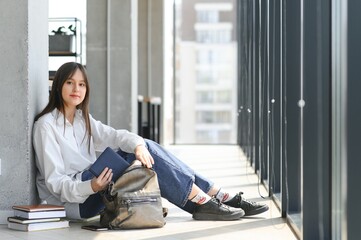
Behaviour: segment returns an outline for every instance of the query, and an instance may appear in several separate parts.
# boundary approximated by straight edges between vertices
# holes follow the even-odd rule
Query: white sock
[[[199,192],[198,192],[196,196],[195,196],[191,199],[190,200],[195,203],[199,205],[201,205],[207,203],[211,198],[211,197],[202,191],[201,191]]]
[[[232,195],[226,192],[223,192],[221,188],[216,195],[215,197],[221,202],[226,202],[230,200],[235,196],[233,195]]]

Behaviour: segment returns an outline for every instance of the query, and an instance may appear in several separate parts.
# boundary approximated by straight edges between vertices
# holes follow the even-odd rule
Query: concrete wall
[[[0,191],[0,223],[6,223],[6,217],[12,215],[11,206],[17,204],[29,204],[37,202],[37,195],[35,187],[35,167],[31,139],[32,124],[35,115],[46,103],[48,95],[48,79],[47,75],[48,63],[48,4],[46,0],[1,0],[0,5],[1,12],[0,19],[0,57],[0,80],[1,84],[0,93],[0,156],[1,160]]]

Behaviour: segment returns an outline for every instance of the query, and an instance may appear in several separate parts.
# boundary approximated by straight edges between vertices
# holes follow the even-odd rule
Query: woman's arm
[[[89,195],[93,194],[94,192],[91,186],[91,180],[83,182],[79,179],[75,179],[72,174],[66,172],[64,161],[62,155],[61,148],[57,142],[54,130],[51,126],[45,123],[34,125],[34,139],[33,143],[36,155],[36,159],[40,174],[41,174],[50,193],[57,197],[61,202],[68,202],[81,203],[85,201]]]
[[[95,149],[99,151],[103,151],[107,147],[115,148],[119,148],[126,152],[130,153],[134,153],[136,147],[140,145],[145,146],[145,142],[143,138],[136,134],[130,132],[126,130],[117,130],[96,120],[89,116],[91,124],[92,131],[92,135]]]
[[[153,158],[146,147],[143,145],[138,145],[135,149],[135,155],[136,159],[140,161],[145,166],[149,168],[151,168],[152,167],[154,163],[154,159]]]

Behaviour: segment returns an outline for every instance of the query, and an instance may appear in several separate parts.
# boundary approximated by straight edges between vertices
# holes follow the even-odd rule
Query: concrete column
[[[163,0],[152,0],[148,3],[150,3],[148,12],[151,14],[148,17],[150,22],[149,27],[150,29],[148,30],[151,34],[148,41],[148,54],[151,56],[148,56],[148,64],[151,70],[148,74],[150,79],[149,93],[151,96],[160,97],[163,99],[163,73],[164,62],[163,64],[164,56],[164,19]],[[171,12],[171,9],[167,10]]]
[[[91,89],[90,90],[90,111],[93,116],[104,123],[107,123],[107,1],[89,0],[87,2],[87,14],[86,53],[87,71]]]
[[[6,223],[7,217],[13,215],[12,205],[37,203],[37,194],[35,184],[35,167],[31,137],[34,116],[46,105],[48,96],[48,0],[2,0],[0,4],[2,11],[0,18],[0,57],[1,86],[0,91],[0,156],[1,160],[0,167],[0,223]]]
[[[164,9],[164,0],[138,0],[138,55],[139,53],[138,62],[139,67],[138,70],[138,94],[146,97],[160,97],[162,100],[161,108],[163,117],[164,107]],[[161,130],[161,142],[163,142],[163,135],[165,131]],[[144,108],[143,110],[143,116],[147,116]],[[172,11],[171,7],[168,11]],[[163,128],[163,122],[161,128]]]
[[[139,40],[138,45],[139,49],[138,53],[139,55],[139,62],[138,60],[139,67],[138,71],[139,75],[139,94],[148,97],[163,97],[163,84],[164,40],[163,42],[164,34],[164,27],[163,0],[139,0],[138,19],[138,26]],[[173,9],[169,9],[170,12]]]
[[[88,0],[87,5],[87,66],[91,88],[91,97],[90,110],[94,117],[116,128],[125,128],[137,132],[137,95],[163,97],[163,26],[163,0],[140,0],[136,1],[126,0],[120,1],[110,0],[104,1]]]
[[[138,25],[139,39],[138,48],[139,58],[138,62],[139,66],[139,94],[148,97],[163,97],[163,83],[164,51],[164,25],[163,0],[139,0],[138,20],[139,19]],[[172,11],[171,7],[168,11]]]
[[[136,124],[137,78],[137,56],[135,47],[137,43],[137,26],[133,23],[137,21],[137,6],[136,1],[127,0],[117,1],[109,0],[105,1],[89,0],[87,3],[87,67],[91,89],[91,99],[90,108],[91,112],[95,118],[116,128],[121,128],[136,131]]]

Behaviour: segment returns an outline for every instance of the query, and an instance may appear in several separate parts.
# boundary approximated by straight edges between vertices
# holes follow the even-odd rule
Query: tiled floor
[[[289,227],[281,217],[277,207],[267,197],[265,189],[258,182],[257,176],[253,173],[253,169],[248,166],[240,149],[236,146],[169,146],[168,149],[203,175],[208,177],[218,185],[232,192],[243,191],[246,198],[255,201],[261,201],[267,203],[270,207],[269,211],[259,215],[251,217],[245,217],[238,221],[223,222],[219,221],[196,221],[192,219],[191,215],[179,209],[165,200],[163,204],[169,208],[169,214],[166,219],[167,223],[163,228],[157,229],[96,232],[81,229],[81,223],[71,223],[71,227],[67,229],[42,231],[36,232],[20,232],[7,229],[7,225],[0,225],[0,240],[7,240],[19,239],[40,240],[50,239],[63,240],[71,240],[82,239],[86,240],[139,239],[223,239],[241,239],[262,240],[281,239],[286,240],[297,239],[292,232]]]

